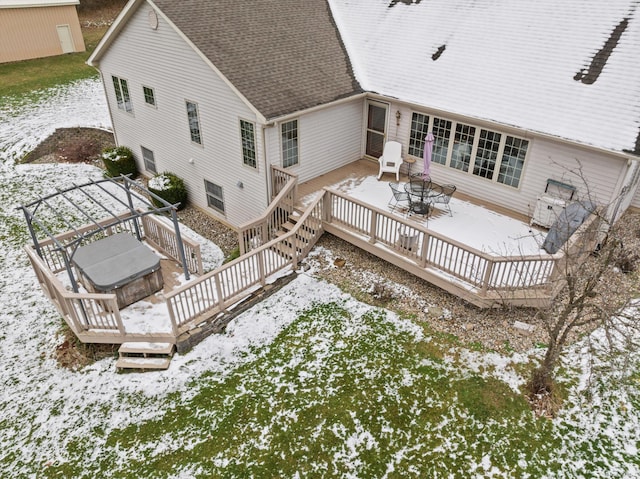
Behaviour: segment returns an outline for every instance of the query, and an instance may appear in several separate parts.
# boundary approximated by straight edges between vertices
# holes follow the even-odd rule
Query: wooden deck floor
[[[301,203],[307,203],[307,200],[327,186],[342,192],[347,192],[360,184],[364,179],[378,174],[378,162],[366,159],[360,159],[345,166],[298,185],[298,198]],[[457,198],[488,209],[497,213],[528,223],[530,219],[528,216],[514,212],[506,208],[481,199],[470,196],[458,189],[453,196]],[[395,175],[386,172],[379,181],[395,181]],[[401,168],[400,182],[407,182],[409,179],[406,173],[406,168]],[[436,217],[446,213],[436,208],[432,216]]]

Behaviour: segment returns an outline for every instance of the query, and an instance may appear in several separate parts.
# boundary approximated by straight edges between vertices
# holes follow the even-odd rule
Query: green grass
[[[489,455],[493,465],[517,477],[527,473],[537,476],[554,462],[554,453],[559,443],[550,421],[534,419],[524,398],[499,380],[468,373],[442,359],[450,344],[415,338],[415,329],[386,319],[385,313],[377,309],[355,318],[338,303],[318,305],[302,315],[271,344],[256,352],[256,359],[236,369],[226,379],[212,373],[201,377],[191,386],[198,393],[184,401],[178,394],[163,400],[149,400],[143,407],[166,407],[169,411],[158,419],[137,424],[108,433],[101,453],[89,463],[86,459],[94,448],[93,439],[71,442],[66,449],[70,462],[52,465],[41,472],[47,477],[94,477],[108,472],[113,477],[169,477],[179,471],[193,471],[193,477],[290,477],[342,477],[352,474],[362,477],[382,477],[392,466],[395,472],[391,477],[466,477]]]
[[[106,27],[82,30],[87,51],[83,52],[3,64],[0,64],[0,97],[7,97],[28,96],[34,91],[48,88],[78,80],[97,76],[98,72],[94,68],[89,66],[85,63],[106,31]]]

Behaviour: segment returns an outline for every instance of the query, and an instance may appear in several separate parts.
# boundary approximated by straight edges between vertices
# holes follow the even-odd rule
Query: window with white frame
[[[154,155],[153,151],[148,149],[143,146],[141,146],[142,155],[144,164],[146,170],[154,174],[158,173],[157,172]]]
[[[299,149],[298,126],[298,120],[292,120],[281,125],[282,150],[283,164],[284,168],[299,164]]]
[[[481,129],[480,131],[479,140],[474,162],[473,174],[479,176],[490,179],[493,179],[496,164],[502,135],[496,132]]]
[[[529,141],[511,136],[507,136],[503,152],[502,152],[499,172],[497,182],[517,188],[521,178]]]
[[[207,201],[208,206],[222,213],[225,213],[225,208],[223,196],[223,191],[222,187],[206,180],[204,180],[205,185],[205,189]]]
[[[424,148],[424,132],[432,131],[434,136],[434,143],[432,155],[432,162],[444,165],[515,188],[519,187],[528,148],[528,140],[450,120],[436,117],[430,117],[425,114],[413,112],[409,144],[409,154],[416,156],[421,156]]]
[[[147,104],[151,106],[156,106],[155,96],[153,88],[143,86],[143,92],[146,105]]]
[[[412,118],[408,154],[418,157],[423,157],[425,139],[428,132],[429,122],[429,116],[419,113],[413,112]]]
[[[186,107],[190,132],[191,140],[193,142],[201,145],[202,141],[198,109],[198,105],[194,102],[186,101]]]
[[[240,120],[240,126],[242,147],[243,163],[248,166],[255,168],[257,167],[256,157],[255,136],[255,131],[254,124],[244,120]]]
[[[129,92],[127,80],[114,76],[112,76],[112,79],[118,108],[132,114],[133,109],[131,100]]]
[[[445,165],[447,161],[452,126],[452,122],[449,120],[438,118],[434,118],[432,130],[434,137],[434,143],[432,157],[432,162],[433,162]]]

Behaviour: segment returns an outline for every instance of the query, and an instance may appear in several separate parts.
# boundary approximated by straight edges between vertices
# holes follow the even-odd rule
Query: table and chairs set
[[[388,183],[392,192],[392,197],[388,205],[394,210],[399,207],[406,209],[407,216],[415,214],[428,218],[436,204],[441,205],[447,210],[450,216],[452,216],[450,205],[450,201],[451,197],[456,190],[455,185],[440,185],[429,179],[424,179],[417,175],[409,178],[411,180],[403,185],[396,183]]]

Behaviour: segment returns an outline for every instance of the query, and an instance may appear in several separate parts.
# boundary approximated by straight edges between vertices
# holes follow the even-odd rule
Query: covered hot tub
[[[160,258],[150,249],[129,233],[119,233],[78,248],[72,260],[79,273],[80,280],[88,291],[95,293],[111,293],[116,295],[119,308],[123,308],[160,290],[163,286],[163,281],[160,265]]]

